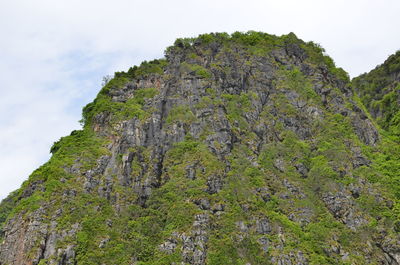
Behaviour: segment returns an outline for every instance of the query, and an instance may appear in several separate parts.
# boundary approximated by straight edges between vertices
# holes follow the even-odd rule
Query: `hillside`
[[[352,81],[355,91],[359,94],[362,101],[368,109],[373,117],[377,119],[378,123],[385,129],[396,135],[400,135],[400,111],[399,113],[400,105],[400,50],[398,52],[390,56],[383,64],[378,66],[368,73],[359,76]]]
[[[48,162],[33,172],[26,182],[0,204],[0,227],[1,231],[0,264],[141,264],[197,264],[400,264],[400,148],[394,134],[385,132],[379,114],[369,111],[374,94],[360,85],[370,82],[357,79],[351,83],[346,72],[337,66],[318,44],[299,40],[293,33],[279,37],[259,32],[237,33],[230,35],[224,33],[206,34],[193,38],[179,39],[165,51],[165,58],[143,63],[124,72],[118,72],[101,90],[94,101],[83,109],[83,129],[75,131],[55,143],[51,149],[52,157]],[[353,89],[360,93],[360,99]]]

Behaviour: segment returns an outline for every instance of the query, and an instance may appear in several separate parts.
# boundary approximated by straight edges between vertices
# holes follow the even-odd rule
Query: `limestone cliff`
[[[165,58],[144,63],[125,72],[118,72],[102,89],[95,100],[83,109],[83,129],[62,138],[51,148],[52,158],[32,174],[19,190],[11,194],[0,206],[1,239],[0,264],[285,264],[400,264],[399,185],[396,181],[396,160],[389,154],[388,147],[397,144],[383,136],[351,87],[347,74],[335,65],[317,44],[300,41],[293,33],[279,37],[257,32],[205,34],[193,39],[179,39],[165,51]],[[392,160],[394,169],[386,166]]]

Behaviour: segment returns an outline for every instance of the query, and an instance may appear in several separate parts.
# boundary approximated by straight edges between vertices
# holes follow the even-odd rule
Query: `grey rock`
[[[371,121],[367,119],[363,119],[359,117],[354,115],[352,121],[353,126],[355,130],[355,132],[362,142],[366,143],[365,144],[374,146],[379,140],[379,135],[377,130],[374,126]]]
[[[266,187],[262,187],[264,188],[257,188],[256,190],[258,194],[264,202],[267,202],[271,200],[271,194],[270,190]]]
[[[45,191],[45,189],[43,185],[42,185],[44,181],[42,180],[38,180],[31,182],[29,186],[23,190],[22,194],[21,195],[22,198],[26,198],[30,196],[36,191]]]
[[[288,254],[281,254],[280,256],[276,257],[272,257],[271,261],[272,261],[273,264],[284,265],[304,265],[309,264],[307,260],[304,256],[304,254],[300,251],[296,252],[298,253],[291,252]]]
[[[194,164],[186,166],[186,173],[188,178],[192,180],[194,180],[196,177],[196,169],[197,163]]]
[[[270,223],[268,219],[264,218],[256,221],[256,232],[260,234],[267,234],[271,232],[272,230],[271,224]]]
[[[365,157],[362,153],[361,148],[357,146],[352,146],[351,149],[353,153],[353,157],[352,162],[354,168],[357,168],[361,166],[367,166],[371,164],[371,161],[366,158]]]
[[[284,186],[291,194],[296,196],[300,198],[304,198],[306,197],[304,193],[295,185],[287,180],[288,179],[283,179],[283,184]]]
[[[262,237],[258,239],[258,242],[261,246],[262,250],[266,253],[268,253],[269,248],[270,244],[270,243],[269,239],[265,237]]]
[[[65,248],[67,249],[59,249],[58,252],[59,262],[58,260],[58,265],[75,265],[76,263],[76,259],[75,261],[76,254],[74,248],[75,247],[70,245]]]
[[[248,231],[248,227],[243,221],[240,221],[236,222],[236,225],[239,230],[239,231],[243,232],[247,232]]]
[[[225,205],[221,204],[216,204],[212,207],[212,211],[215,215],[215,213],[220,213],[224,211],[225,209]]]
[[[368,223],[368,221],[362,216],[361,212],[357,209],[353,200],[350,195],[343,192],[338,192],[335,194],[331,193],[325,194],[322,198],[326,206],[333,215],[336,218],[343,223],[347,225],[350,229],[355,230],[359,227]]]
[[[298,163],[294,165],[296,169],[302,178],[307,178],[308,174],[308,170],[306,166],[305,165],[301,163]]]
[[[282,160],[284,159],[279,158],[277,159],[275,159],[273,164],[275,168],[282,172],[284,172],[286,170],[284,161]]]
[[[174,239],[170,239],[160,245],[159,247],[160,251],[164,252],[168,254],[172,254],[175,250],[177,246],[177,241]]]
[[[195,220],[193,224],[193,229],[190,236],[185,235],[185,234],[181,236],[183,242],[182,251],[182,257],[184,262],[195,265],[204,265],[206,260],[207,247],[207,243],[208,239],[207,232],[209,225],[209,218],[207,214],[200,214],[195,216]]]
[[[45,213],[44,207],[42,207],[30,214],[30,218],[26,220],[20,215],[18,215],[8,222],[3,229],[4,233],[4,241],[0,246],[0,259],[1,263],[10,263],[11,261],[15,264],[27,264],[32,261],[37,264],[39,262],[40,258],[46,250],[46,243],[45,239],[47,235],[48,227],[44,221]],[[36,250],[31,253],[30,259],[25,254],[34,249]],[[39,249],[35,248],[38,239],[40,243]]]
[[[102,242],[100,242],[98,247],[100,248],[104,248],[110,240],[110,238],[106,238],[102,240],[100,241]]]
[[[201,210],[209,210],[210,208],[210,203],[208,199],[206,198],[201,198],[203,199],[198,199],[194,201],[196,205],[198,205]]]
[[[223,181],[221,177],[219,176],[211,176],[207,181],[207,187],[209,187],[205,190],[209,193],[212,194],[219,192],[222,188],[223,184]]]
[[[384,252],[387,264],[392,265],[396,265],[400,264],[400,237],[396,238],[390,237],[388,236],[384,238],[380,238],[380,241],[377,242],[377,246]]]

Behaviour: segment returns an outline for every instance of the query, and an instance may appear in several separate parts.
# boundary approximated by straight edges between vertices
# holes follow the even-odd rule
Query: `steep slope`
[[[383,64],[378,66],[370,72],[353,79],[352,84],[357,93],[359,94],[362,101],[368,109],[374,118],[376,118],[380,126],[394,134],[400,135],[400,56],[400,50],[395,54],[390,56]]]
[[[51,149],[53,155],[50,161],[35,171],[23,185],[0,205],[0,217],[3,242],[0,247],[0,264],[396,264],[400,264],[399,217],[399,190],[387,186],[394,177],[382,161],[388,156],[381,148],[383,139],[350,88],[347,74],[336,66],[317,44],[300,41],[293,33],[281,37],[255,32],[231,34],[207,34],[191,39],[179,39],[166,50],[165,59],[146,62],[125,72],[119,72],[83,110],[84,128],[60,139]]]

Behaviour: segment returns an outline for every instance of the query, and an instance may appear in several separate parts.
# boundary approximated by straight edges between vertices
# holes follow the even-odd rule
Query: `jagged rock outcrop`
[[[231,34],[205,34],[193,39],[180,39],[166,50],[165,59],[152,61],[119,73],[102,89],[96,99],[84,108],[83,117],[84,127],[54,144],[50,161],[35,171],[21,188],[8,199],[14,206],[3,203],[0,208],[8,217],[1,230],[0,264],[294,264],[400,264],[395,210],[398,205],[393,192],[378,177],[386,174],[375,154],[380,154],[381,136],[353,93],[346,73],[335,66],[318,45],[301,41],[293,33],[280,37],[257,32]]]

